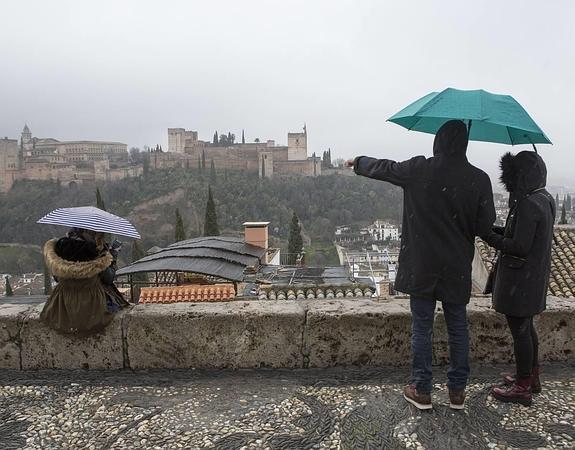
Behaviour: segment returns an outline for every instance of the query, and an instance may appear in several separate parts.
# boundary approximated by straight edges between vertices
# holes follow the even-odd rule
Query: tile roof
[[[215,302],[230,301],[234,299],[236,294],[235,289],[233,284],[221,283],[223,284],[201,285],[190,285],[162,287],[147,287],[141,288],[139,300],[139,303],[167,303],[190,302]]]
[[[575,228],[556,226],[554,230],[554,240],[552,248],[551,265],[551,271],[548,291],[548,295],[563,297],[575,297]],[[487,269],[490,270],[495,251],[483,241],[477,237],[476,242],[476,246]]]
[[[295,300],[333,298],[361,298],[370,297],[374,294],[375,289],[371,287],[359,285],[339,286],[310,286],[295,285],[286,287],[274,286],[261,288],[258,297],[261,300]]]

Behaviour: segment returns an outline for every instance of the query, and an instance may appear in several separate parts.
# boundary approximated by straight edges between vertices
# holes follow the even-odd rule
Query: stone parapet
[[[318,299],[306,301],[240,301],[221,303],[187,303],[164,305],[139,305],[118,314],[104,332],[90,337],[66,336],[49,329],[38,318],[43,305],[0,304],[0,369],[81,369],[230,368],[296,368],[346,366],[401,366],[410,364],[411,317],[408,302],[405,298],[382,302],[365,299]],[[471,360],[478,362],[492,363],[511,362],[513,357],[511,339],[504,317],[491,309],[489,299],[473,299],[468,309]],[[547,310],[537,318],[541,359],[552,361],[573,359],[575,350],[575,300],[549,297]],[[434,332],[434,363],[445,363],[448,357],[447,336],[442,310],[438,307]]]

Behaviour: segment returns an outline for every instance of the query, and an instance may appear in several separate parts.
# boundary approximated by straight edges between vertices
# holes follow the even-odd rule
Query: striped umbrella
[[[135,228],[129,221],[125,219],[92,206],[85,207],[60,208],[53,211],[41,218],[36,223],[57,225],[81,228],[104,233],[108,233],[138,239],[142,238]]]

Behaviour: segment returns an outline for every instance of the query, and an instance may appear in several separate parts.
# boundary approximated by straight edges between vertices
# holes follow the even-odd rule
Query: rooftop
[[[153,287],[141,288],[139,300],[139,303],[166,303],[195,302],[228,301],[235,299],[235,290],[233,284],[221,283],[223,284],[203,285],[188,285],[173,287]]]
[[[196,273],[220,278],[232,281],[244,281],[244,270],[248,267],[258,267],[266,253],[266,249],[245,243],[243,238],[215,236],[213,237],[202,237],[178,242],[145,257],[118,271],[117,276],[146,272],[185,272]]]

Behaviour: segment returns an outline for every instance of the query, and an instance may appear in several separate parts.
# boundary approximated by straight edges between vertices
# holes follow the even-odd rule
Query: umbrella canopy
[[[442,125],[449,120],[459,119],[471,124],[469,140],[499,143],[512,145],[523,144],[551,143],[539,126],[532,119],[525,110],[512,96],[494,94],[481,90],[460,90],[449,88],[441,92],[433,92],[421,98],[392,116],[387,120],[412,130],[435,134]]]
[[[60,208],[53,211],[41,218],[36,223],[58,225],[82,228],[98,232],[107,233],[139,239],[142,238],[135,228],[128,220],[107,212],[95,207],[88,206],[86,207]]]

